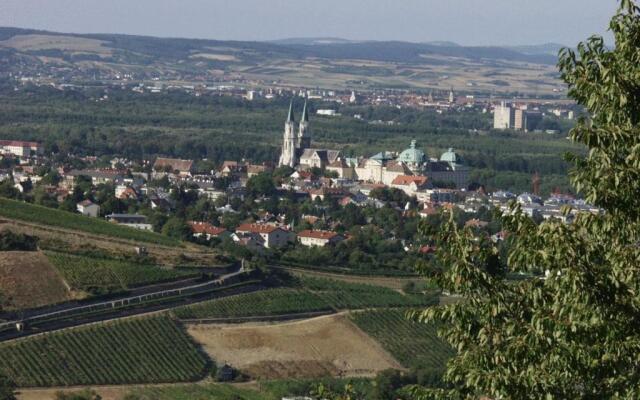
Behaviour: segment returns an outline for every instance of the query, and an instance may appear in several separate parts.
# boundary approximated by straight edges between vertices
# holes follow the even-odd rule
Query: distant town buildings
[[[9,140],[0,140],[0,154],[9,154],[13,155],[17,157],[29,157],[41,155],[43,154],[43,148],[41,144],[36,142],[25,141]]]
[[[514,130],[528,132],[534,130],[542,119],[542,113],[538,111],[529,111],[525,106],[517,107],[510,105],[505,102],[500,102],[502,103],[494,108],[494,129],[503,130],[513,129]]]

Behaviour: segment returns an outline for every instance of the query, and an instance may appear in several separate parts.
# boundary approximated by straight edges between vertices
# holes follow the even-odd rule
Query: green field
[[[148,232],[114,224],[100,219],[92,218],[68,212],[4,198],[0,198],[0,216],[38,224],[41,224],[80,231],[88,233],[108,236],[123,239],[153,243],[170,246],[176,246],[180,243],[175,239],[152,232]]]
[[[405,366],[411,368],[418,368],[443,369],[448,359],[454,354],[451,348],[437,336],[436,328],[429,324],[421,324],[407,319],[402,310],[374,310],[376,311],[357,312],[352,314],[352,320],[364,331],[375,339],[401,363]]]
[[[175,315],[184,319],[258,316],[279,315],[300,312],[330,310],[331,308],[328,303],[316,295],[304,290],[283,288],[243,294],[206,302],[196,305],[183,307],[175,310]]]
[[[251,293],[237,295],[179,308],[174,311],[176,316],[183,319],[212,318],[223,318],[257,316],[267,316],[326,310],[338,310],[385,307],[419,307],[431,305],[436,302],[436,297],[429,295],[406,295],[391,289],[373,285],[350,283],[319,278],[304,278],[293,288],[281,288]]]
[[[302,286],[326,301],[335,309],[352,309],[378,307],[409,307],[433,305],[437,301],[435,296],[426,294],[422,294],[418,295],[414,294],[404,294],[389,288],[366,284],[352,283],[335,280],[318,278],[301,278]]]
[[[138,286],[160,282],[175,280],[184,277],[193,276],[195,273],[176,269],[163,269],[152,265],[140,264],[128,261],[104,258],[88,257],[48,251],[44,253],[72,288],[88,291],[108,292],[122,290]]]
[[[207,369],[208,360],[200,353],[192,340],[173,320],[166,317],[147,318],[123,320],[116,322],[103,323],[75,329],[51,333],[36,337],[0,344],[0,371],[21,387],[145,383],[178,382],[194,381],[202,377]]]

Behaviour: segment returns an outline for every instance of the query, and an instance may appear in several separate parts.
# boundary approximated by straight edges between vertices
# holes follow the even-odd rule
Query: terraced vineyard
[[[333,307],[337,309],[352,309],[376,307],[410,307],[431,305],[435,304],[437,300],[435,296],[425,295],[406,295],[389,288],[372,285],[346,282],[334,280],[318,278],[302,278],[301,281],[303,286],[326,301]]]
[[[120,239],[127,239],[170,246],[175,246],[180,245],[178,241],[172,238],[156,233],[143,231],[111,223],[100,219],[92,218],[68,212],[4,198],[0,198],[0,216],[40,224],[81,231],[86,233],[110,236]]]
[[[182,319],[203,318],[214,318],[276,315],[301,312],[327,310],[331,309],[330,305],[320,297],[307,291],[298,289],[282,288],[238,295],[210,301],[196,305],[179,308],[174,311],[175,315]]]
[[[244,294],[213,300],[196,305],[183,307],[175,310],[175,315],[183,319],[261,316],[279,315],[292,313],[339,309],[349,309],[391,307],[420,307],[434,304],[437,300],[434,296],[424,295],[405,295],[389,288],[365,284],[359,284],[319,278],[304,278],[293,288],[282,288]]]
[[[164,269],[150,265],[138,264],[121,260],[81,256],[55,252],[46,252],[47,257],[63,276],[69,285],[76,289],[95,292],[116,291],[142,285],[178,279],[194,275],[194,273],[175,269]]]
[[[354,313],[351,318],[360,328],[375,339],[400,362],[407,367],[441,369],[445,367],[447,361],[454,353],[450,346],[437,336],[436,329],[433,325],[419,323],[406,319],[403,310],[374,310],[373,311],[359,312]]]
[[[176,382],[194,381],[202,377],[206,371],[208,360],[200,353],[192,340],[173,320],[167,317],[154,317],[152,318],[134,319],[88,326],[8,343],[0,344],[0,371],[21,387],[144,383]]]

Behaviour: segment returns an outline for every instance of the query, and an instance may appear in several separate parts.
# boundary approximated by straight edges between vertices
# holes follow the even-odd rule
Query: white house
[[[298,233],[298,241],[303,245],[308,247],[315,246],[324,246],[337,243],[342,240],[344,240],[343,236],[335,232],[330,231],[312,230],[304,230]]]
[[[84,200],[84,201],[77,203],[77,210],[80,214],[91,217],[95,218],[98,217],[100,210],[100,206],[96,204],[95,204],[89,200]]]
[[[253,223],[251,224],[242,224],[236,228],[236,234],[257,234],[261,236],[264,241],[264,247],[269,248],[277,248],[285,246],[288,243],[292,241],[294,233],[283,229],[274,225]]]

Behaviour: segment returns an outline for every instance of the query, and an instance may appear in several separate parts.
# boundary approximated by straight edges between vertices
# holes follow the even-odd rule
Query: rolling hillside
[[[53,77],[78,80],[95,78],[106,80],[115,76],[131,75],[133,80],[146,80],[160,78],[184,82],[220,81],[231,80],[259,84],[272,84],[332,88],[358,87],[364,89],[388,88],[443,89],[454,88],[477,91],[520,92],[552,95],[560,86],[555,68],[557,58],[552,52],[558,45],[507,47],[475,47],[461,46],[454,43],[421,43],[370,41],[356,42],[333,38],[323,39],[291,39],[272,42],[250,42],[186,39],[106,34],[69,34],[13,28],[0,28],[0,73],[34,71],[45,72]]]

